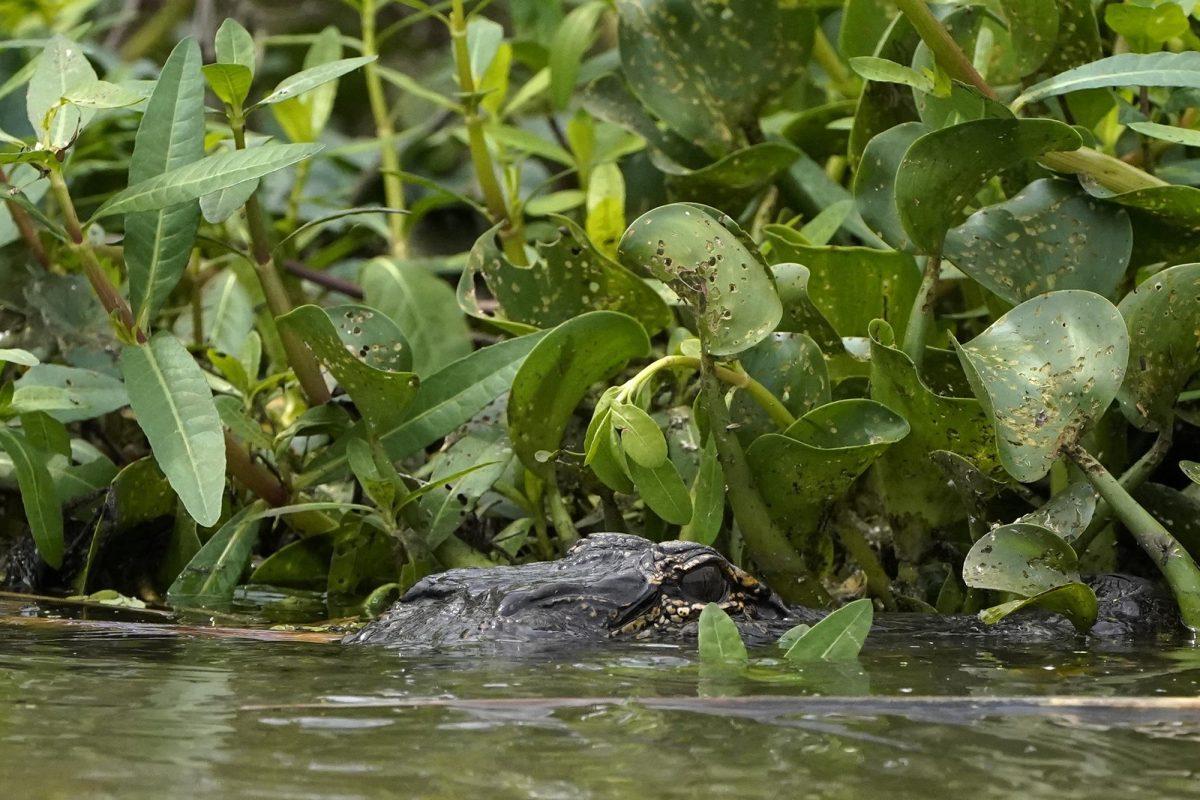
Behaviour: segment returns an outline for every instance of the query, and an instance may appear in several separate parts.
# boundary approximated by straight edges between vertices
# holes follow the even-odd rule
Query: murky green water
[[[234,640],[150,630],[76,630],[0,624],[0,797],[7,799],[104,797],[339,798],[541,798],[873,797],[1200,798],[1200,794],[1200,652],[1181,646],[1087,651],[1074,642],[1012,646],[912,635],[870,640],[858,668],[800,673],[783,664],[758,661],[749,675],[733,676],[699,670],[688,648],[628,645],[567,654],[483,655],[407,658],[392,652],[314,644]],[[0,617],[18,608],[0,603]]]

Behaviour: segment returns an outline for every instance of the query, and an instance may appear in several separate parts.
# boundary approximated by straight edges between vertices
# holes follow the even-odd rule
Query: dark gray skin
[[[613,638],[637,640],[676,640],[694,637],[699,613],[710,602],[718,603],[731,616],[749,643],[770,643],[794,624],[817,622],[824,614],[810,609],[786,606],[772,590],[706,545],[677,541],[657,543],[629,534],[600,533],[578,542],[561,560],[487,569],[457,569],[424,578],[379,618],[344,640],[351,644],[380,644],[408,649],[442,648],[464,643],[519,646],[595,642]],[[1128,576],[1106,575],[1089,579],[1099,598],[1100,618],[1091,635],[1106,638],[1146,635],[1177,628],[1177,614],[1170,596],[1148,581]],[[937,617],[920,614],[894,614],[877,618],[873,633],[1003,637],[1027,640],[1071,638],[1076,634],[1066,620],[1041,614],[1021,615],[995,626],[986,626],[973,616]]]

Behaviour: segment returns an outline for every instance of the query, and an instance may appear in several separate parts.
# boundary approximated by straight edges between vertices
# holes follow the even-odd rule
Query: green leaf
[[[625,183],[620,169],[615,163],[609,162],[595,166],[589,179],[586,200],[586,230],[587,238],[599,252],[610,259],[615,259],[620,238],[626,227],[625,207],[626,197]]]
[[[187,518],[167,480],[152,457],[145,457],[128,464],[113,477],[104,498],[103,512],[94,527],[83,572],[78,580],[83,591],[91,592],[103,588],[106,574],[112,574],[108,553],[137,551],[145,545],[142,539],[148,525],[174,514]],[[116,568],[126,569],[127,563]]]
[[[971,387],[993,421],[1001,463],[1012,476],[1025,484],[1044,477],[1065,446],[1075,443],[1085,427],[1097,419],[1115,398],[1124,376],[1129,352],[1129,338],[1119,311],[1107,300],[1089,291],[1067,290],[1034,297],[1003,316],[975,339],[956,347]]]
[[[699,656],[702,661],[717,662],[726,661],[743,662],[748,660],[748,653],[736,624],[717,603],[709,603],[702,609],[698,622],[698,648]]]
[[[1012,305],[1050,291],[1065,289],[1084,289],[1114,299],[1126,272],[1133,246],[1133,230],[1127,214],[1122,209],[1099,202],[1068,182],[1046,179],[1033,182],[1008,201],[979,210],[947,234],[942,254],[963,272]]]
[[[289,118],[302,120],[299,125],[302,130],[289,130],[283,125],[291,141],[312,141],[318,138],[325,128],[333,109],[338,87],[337,82],[330,82],[308,92],[302,97],[289,99],[272,106],[272,111],[277,120]],[[305,56],[303,67],[309,69],[342,58],[342,47],[340,33],[336,27],[331,25],[324,28],[315,38]]]
[[[364,439],[352,438],[347,444],[347,459],[351,470],[366,496],[380,509],[390,514],[401,486],[400,478],[394,466],[386,460],[381,451]]]
[[[739,215],[751,200],[783,174],[800,157],[800,151],[788,144],[777,142],[763,142],[739,149],[701,167],[687,167],[656,151],[651,152],[651,160],[655,167],[666,176],[666,185],[670,199],[674,201],[701,202],[730,214]]]
[[[330,531],[299,539],[277,550],[262,562],[250,576],[250,582],[294,589],[321,590],[327,586],[330,562],[332,558],[335,539],[342,535],[343,531]]]
[[[201,290],[201,313],[202,341],[227,354],[237,354],[254,326],[254,310],[252,297],[232,271],[226,271],[209,280]],[[174,332],[180,338],[190,341],[194,338],[192,314],[184,313],[177,318]]]
[[[62,99],[76,106],[92,109],[116,109],[134,105],[146,99],[151,92],[140,82],[132,84],[116,84],[106,81],[98,80],[88,84],[84,84],[70,89]]]
[[[129,184],[133,185],[199,161],[204,155],[204,87],[200,71],[201,59],[199,45],[190,37],[179,43],[168,58],[148,102],[136,136],[129,169]],[[169,207],[126,215],[124,253],[129,275],[130,302],[136,319],[144,328],[153,319],[181,277],[189,259],[200,218],[199,204],[193,199]]]
[[[46,44],[36,62],[36,66],[28,84],[26,102],[28,119],[41,144],[47,149],[54,150],[66,147],[88,123],[94,115],[94,109],[63,103],[62,98],[74,90],[94,84],[98,78],[79,44],[60,36],[53,36]]]
[[[1025,523],[1014,523],[993,529],[978,540],[967,555],[962,568],[962,577],[967,586],[1031,596],[1062,585],[1080,580],[1078,558],[1071,546],[1058,535],[1038,525]]]
[[[754,243],[731,218],[712,208],[696,204],[678,203],[657,208],[645,214],[633,223],[622,238],[618,249],[622,263],[632,270],[646,270],[665,282],[699,312],[698,324],[708,352],[717,355],[732,355],[747,349],[766,337],[780,321],[783,311],[770,273]]]
[[[121,352],[121,368],[132,409],[149,442],[156,460],[190,515],[203,527],[216,524],[221,512],[221,501],[225,483],[225,447],[220,419],[204,374],[179,340],[167,333],[157,333],[146,345],[128,345]]]
[[[217,63],[203,66],[202,70],[203,78],[222,102],[233,108],[240,108],[248,95],[253,81],[253,72],[245,66],[238,64]]]
[[[1148,122],[1135,122],[1129,124],[1129,128],[1141,134],[1160,140],[1192,147],[1200,147],[1200,130]]]
[[[475,243],[459,283],[458,294],[460,307],[469,314],[512,332],[525,333],[532,327],[551,327],[593,310],[609,310],[633,316],[652,334],[671,324],[672,318],[669,310],[657,292],[635,274],[598,251],[579,226],[565,218],[558,217],[554,220],[561,225],[555,237],[535,243],[536,256],[529,267],[514,266],[496,243],[496,229],[488,231]],[[499,302],[499,315],[482,311],[476,299],[476,278],[481,276],[492,296]]]
[[[31,367],[38,365],[40,363],[38,358],[27,350],[16,348],[4,348],[0,350],[0,362],[17,364],[22,366]]]
[[[1164,52],[1148,54],[1126,53],[1103,58],[1063,72],[1026,89],[1011,105],[1015,110],[1030,103],[1072,92],[1088,89],[1131,86],[1200,88],[1200,52],[1187,51],[1179,53]]]
[[[897,250],[911,252],[916,249],[901,220],[897,203],[897,172],[905,154],[914,142],[929,132],[930,128],[919,122],[912,121],[901,123],[887,129],[872,138],[866,145],[854,178],[853,191],[858,209],[865,224],[886,243]]]
[[[619,432],[623,449],[630,459],[643,467],[654,469],[663,465],[667,460],[668,455],[666,439],[657,423],[641,407],[628,403],[614,403],[611,407],[612,426]]]
[[[1193,461],[1184,460],[1179,463],[1180,468],[1184,473],[1193,483],[1200,484],[1200,463]]]
[[[1094,488],[1086,480],[1080,480],[1056,494],[1039,508],[1019,518],[1016,522],[1037,525],[1053,532],[1070,544],[1082,534],[1092,520],[1096,508],[1098,496]]]
[[[470,333],[452,287],[440,278],[416,264],[381,258],[370,262],[363,267],[360,279],[366,303],[382,312],[395,322],[412,346],[414,366],[412,370],[425,378],[472,352]]]
[[[46,465],[48,455],[36,449],[24,438],[6,426],[0,425],[0,446],[12,460],[21,496],[23,508],[39,554],[43,561],[56,569],[62,565],[64,550],[62,513],[53,481]]]
[[[811,275],[807,267],[793,263],[777,263],[770,266],[784,311],[783,317],[776,327],[777,332],[803,333],[810,337],[827,356],[836,356],[844,352],[844,346],[839,333],[824,316],[808,292],[808,285]],[[772,242],[773,236],[769,229],[776,226],[767,226],[764,230],[767,240]],[[777,252],[772,245],[772,261]]]
[[[630,458],[627,462],[630,477],[638,493],[649,508],[666,522],[677,525],[684,525],[691,521],[693,512],[689,490],[683,481],[675,464],[668,459],[658,466],[650,468],[645,467]]]
[[[425,545],[432,550],[437,548],[463,524],[479,500],[508,469],[513,460],[512,446],[502,426],[490,420],[483,423],[469,425],[465,434],[439,456],[433,470],[441,477],[431,478],[429,485],[434,488],[420,499],[421,510],[428,515],[430,521],[425,536]]]
[[[1127,327],[1129,343],[1129,365],[1118,397],[1123,413],[1131,423],[1144,430],[1156,431],[1173,425],[1175,405],[1180,394],[1200,369],[1200,263],[1170,267],[1150,277],[1122,299],[1118,307]]]
[[[221,610],[227,608],[242,574],[248,566],[261,524],[259,515],[266,506],[262,501],[256,501],[243,509],[227,521],[203,546],[168,589],[167,602],[174,608],[192,608]]]
[[[1176,2],[1161,2],[1152,7],[1128,3],[1108,5],[1105,9],[1105,23],[1114,32],[1124,37],[1133,51],[1147,53],[1159,50],[1163,44],[1187,31],[1189,27],[1188,15]]]
[[[253,179],[204,195],[200,199],[201,212],[205,220],[213,224],[218,224],[226,220],[241,209],[249,198],[257,189],[260,183],[259,179]]]
[[[559,448],[566,427],[576,407],[594,384],[612,377],[631,359],[642,357],[648,352],[649,343],[645,330],[631,317],[611,311],[596,311],[583,314],[553,329],[533,348],[513,379],[507,414],[509,432],[515,452],[527,469],[545,479],[553,476],[553,464],[538,461],[538,451],[554,452]]]
[[[715,156],[744,144],[743,126],[757,119],[761,107],[778,96],[796,79],[808,58],[815,28],[815,14],[792,4],[764,3],[757,0],[731,0],[722,3],[674,2],[667,0],[617,0],[620,22],[618,34],[622,72],[642,104],[685,139],[695,142]]]
[[[504,30],[500,24],[481,16],[472,16],[467,27],[467,43],[471,73],[477,84],[493,62],[504,39]]]
[[[926,93],[933,93],[935,89],[934,81],[930,76],[918,72],[909,67],[885,59],[869,56],[850,58],[849,65],[861,77],[871,81],[901,84]]]
[[[590,0],[572,10],[561,22],[550,44],[548,64],[551,77],[550,94],[555,107],[562,111],[567,107],[575,86],[583,56],[593,40],[596,24],[607,5],[603,0]]]
[[[832,612],[802,634],[786,651],[784,657],[791,662],[824,661],[843,661],[857,658],[871,627],[874,611],[871,599],[864,598],[852,602]]]
[[[281,81],[272,92],[255,103],[253,107],[274,104],[303,94],[328,82],[335,80],[344,75],[376,60],[377,56],[371,55],[337,60],[303,70]]]
[[[979,618],[987,624],[993,624],[1018,611],[1029,608],[1036,608],[1060,614],[1068,618],[1080,634],[1086,633],[1095,623],[1098,613],[1097,599],[1092,589],[1083,583],[1070,583],[1027,598],[1015,600],[983,610],[979,614]]]
[[[1005,119],[985,118],[962,123],[928,133],[916,140],[905,153],[897,170],[895,203],[905,230],[919,249],[926,254],[939,254],[946,231],[960,222],[963,209],[972,203],[976,194],[987,180],[1009,168],[1049,152],[1074,150],[1083,145],[1079,133],[1063,123],[1046,119]]]
[[[348,305],[325,309],[306,304],[277,319],[278,323],[294,330],[354,401],[366,422],[379,434],[396,427],[419,385],[416,375],[409,371],[411,364],[411,350],[397,326],[385,315],[366,306]]]
[[[846,0],[843,9],[843,17],[839,30],[838,49],[842,56],[853,62],[856,57],[873,55],[889,28],[896,10],[893,0]]]
[[[234,19],[226,18],[218,28],[214,38],[215,54],[218,62],[243,66],[253,75],[255,68],[255,46],[252,36]]]
[[[129,397],[121,381],[106,374],[89,370],[54,364],[38,364],[27,371],[16,383],[16,400],[20,399],[23,392],[43,388],[52,388],[62,391],[66,400],[65,407],[48,411],[51,416],[64,423],[95,418],[119,409],[129,404]]]
[[[322,149],[322,145],[304,144],[265,145],[251,149],[222,153],[176,168],[128,187],[107,200],[92,217],[92,221],[114,214],[165,209],[241,183],[259,178],[313,156]]]
[[[814,408],[829,402],[831,398],[831,380],[822,352],[815,342],[804,334],[776,332],[740,355],[739,360],[743,370],[777,398],[793,417],[802,415]],[[739,440],[746,446],[763,434],[778,433],[781,426],[746,390],[735,393],[730,404],[730,419]]]
[[[693,509],[692,518],[682,529],[679,536],[681,540],[694,541],[703,544],[712,545],[720,533],[724,519],[725,499],[725,483],[724,474],[718,459],[714,437],[710,437],[700,452],[699,464],[690,492],[691,504]]]

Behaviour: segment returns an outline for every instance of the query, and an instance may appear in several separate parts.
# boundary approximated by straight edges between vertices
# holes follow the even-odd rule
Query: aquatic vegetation
[[[785,637],[785,661],[854,659],[876,609],[976,615],[991,623],[1030,608],[1065,616],[1083,634],[1098,617],[1088,573],[1125,571],[1169,586],[1183,626],[1200,631],[1200,207],[1197,24],[1193,4],[1056,0],[929,6],[924,0],[504,2],[350,0],[328,19],[183,21],[172,2],[144,21],[103,13],[109,2],[33,2],[27,15],[0,6],[13,38],[0,52],[0,292],[4,337],[0,351],[0,493],[9,512],[0,535],[0,580],[16,589],[213,613],[252,610],[263,618],[369,619],[432,572],[557,558],[582,537],[605,530],[710,544],[793,603],[837,611]],[[711,605],[697,619],[702,658],[746,660],[736,625]]]

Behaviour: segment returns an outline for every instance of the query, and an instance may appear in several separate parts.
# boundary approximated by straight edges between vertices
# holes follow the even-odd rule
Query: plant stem
[[[6,200],[6,206],[20,235],[30,253],[39,264],[48,271],[51,267],[51,262],[41,241],[38,237],[36,227],[26,211],[14,201]],[[6,174],[0,169],[0,185],[9,185]]]
[[[936,61],[952,78],[971,85],[988,98],[996,100],[997,96],[943,25],[930,10],[925,0],[896,0],[896,4],[935,56]],[[1082,147],[1075,151],[1050,153],[1041,157],[1041,162],[1050,169],[1061,172],[1086,174],[1110,190],[1120,192],[1165,185],[1166,183],[1133,166],[1091,148]]]
[[[136,326],[132,312],[126,300],[109,280],[93,249],[87,242],[78,216],[65,181],[59,169],[52,169],[49,175],[51,190],[64,218],[65,227],[71,239],[70,249],[80,258],[86,276],[96,295],[107,313],[114,317],[140,342],[146,341],[146,337]]]
[[[880,563],[873,549],[848,512],[842,514],[838,521],[837,528],[839,537],[848,554],[857,562],[866,576],[868,589],[872,595],[880,599],[886,610],[893,611],[897,609],[896,601],[890,585],[890,578]]]
[[[1157,520],[1139,504],[1113,476],[1089,453],[1076,443],[1065,448],[1065,453],[1072,459],[1124,524],[1144,551],[1163,573],[1178,603],[1183,624],[1193,631],[1200,631],[1200,571],[1191,556]]]
[[[528,266],[524,250],[524,236],[522,222],[511,213],[497,177],[485,136],[482,119],[478,112],[479,102],[470,62],[470,56],[467,43],[467,27],[463,0],[453,0],[450,18],[450,30],[460,90],[463,96],[463,116],[468,135],[468,145],[477,178],[484,196],[485,203],[492,221],[501,225],[500,236],[506,257],[516,266]]]
[[[558,539],[564,550],[579,540],[579,534],[568,512],[556,480],[552,478],[546,485],[545,499],[548,505],[549,513],[557,534]]]
[[[245,210],[251,239],[254,265],[271,315],[275,318],[285,315],[294,308],[274,262],[268,230],[256,191],[246,201]],[[279,329],[278,333],[289,362],[310,404],[321,405],[330,401],[330,394],[315,358],[301,338],[289,329]],[[240,110],[232,110],[229,120],[237,150],[245,150],[245,122]]]
[[[711,368],[713,375],[725,383],[744,390],[762,407],[780,428],[786,428],[795,422],[795,418],[782,402],[765,387],[746,373],[733,370],[713,363]],[[702,360],[696,356],[674,355],[661,358],[644,368],[626,383],[627,391],[622,393],[625,399],[639,390],[641,386],[655,374],[664,369],[683,367],[698,370],[702,370]]]
[[[813,46],[813,58],[827,74],[834,89],[846,98],[856,97],[861,92],[857,76],[848,69],[820,27],[816,28]]]
[[[930,329],[934,321],[933,307],[935,302],[941,262],[940,254],[927,256],[921,283],[910,314],[902,347],[903,352],[911,358],[918,370],[922,365]]]
[[[740,444],[729,427],[729,415],[720,386],[713,373],[711,358],[707,357],[702,361],[701,380],[702,401],[709,423],[709,430],[714,437],[732,511],[752,557],[770,584],[785,600],[812,606],[828,606],[832,600],[816,578],[810,575],[802,558],[771,518],[766,505],[753,483],[751,472]]]
[[[287,504],[289,500],[289,492],[280,480],[264,466],[254,462],[246,448],[227,430],[224,434],[227,467],[230,474],[254,494],[274,507],[279,507]]]
[[[369,103],[374,122],[380,150],[380,162],[385,198],[388,207],[401,210],[406,209],[399,159],[393,140],[395,131],[376,61],[368,64],[363,68]],[[376,0],[362,0],[361,11],[362,45],[362,56],[378,55],[376,32]],[[408,250],[404,221],[400,214],[388,214],[387,221],[392,255],[398,259],[406,259]]]
[[[349,281],[323,271],[310,268],[297,261],[282,261],[283,268],[290,274],[318,285],[324,288],[338,293],[359,301],[364,299],[363,289],[358,285]]]
[[[1168,426],[1161,430],[1152,447],[1120,476],[1119,482],[1126,492],[1133,493],[1146,481],[1167,455],[1173,443],[1173,426]],[[1085,553],[1096,537],[1107,525],[1111,517],[1112,509],[1102,497],[1097,503],[1092,518],[1084,531],[1072,544],[1079,554]]]

